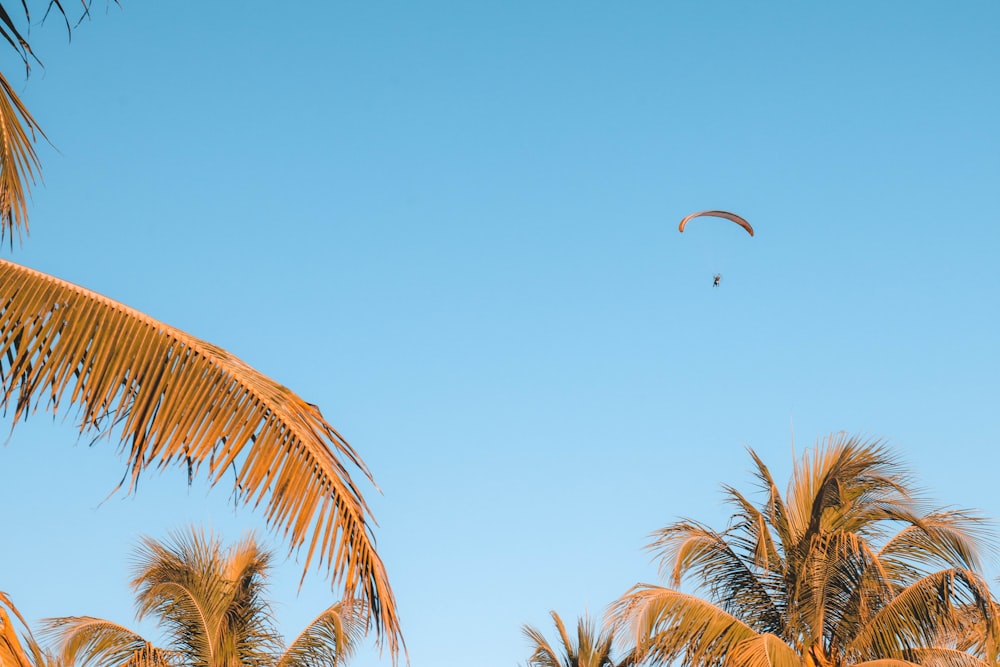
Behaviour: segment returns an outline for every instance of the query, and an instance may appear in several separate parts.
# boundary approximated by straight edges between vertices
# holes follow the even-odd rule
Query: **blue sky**
[[[795,451],[839,430],[887,440],[937,500],[1000,517],[994,478],[1000,459],[1000,356],[997,352],[1000,146],[1000,8],[996,3],[480,2],[298,3],[293,9],[262,2],[165,3],[124,0],[121,8],[98,6],[68,42],[58,21],[31,28],[31,39],[43,62],[25,82],[12,52],[2,65],[54,145],[41,147],[45,184],[34,189],[30,239],[3,256],[96,290],[223,347],[318,405],[370,465],[382,493],[367,489],[413,665],[521,665],[530,652],[519,628],[529,622],[550,633],[549,612],[596,615],[635,582],[657,580],[644,546],[649,532],[685,515],[723,526],[720,484],[750,488],[749,446],[784,480]],[[30,619],[88,613],[130,622],[129,555],[138,534],[160,537],[191,523],[211,526],[232,540],[262,520],[177,470],[145,479],[136,496],[107,496],[124,472],[111,443],[77,443],[71,423],[40,414],[16,428],[0,458],[7,549],[0,551],[0,585]],[[272,588],[283,631],[291,635],[336,598],[319,575],[297,592],[299,565],[281,561]],[[755,238],[719,220],[701,220],[679,235],[676,223],[689,212],[714,208],[737,211],[755,225]],[[368,651],[352,664],[389,664]]]

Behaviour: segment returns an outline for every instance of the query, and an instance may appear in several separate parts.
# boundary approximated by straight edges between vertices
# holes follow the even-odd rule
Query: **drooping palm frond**
[[[956,609],[956,624],[943,633],[938,642],[940,646],[953,648],[963,652],[970,653],[992,664],[1000,664],[1000,607],[995,600],[990,600],[986,614],[978,604],[959,604]]]
[[[58,654],[62,664],[83,667],[141,667],[153,665],[168,666],[176,660],[169,652],[154,647],[138,633],[122,625],[102,619],[86,616],[46,619],[43,628],[43,635],[55,640]]]
[[[723,663],[723,667],[802,667],[803,662],[799,654],[780,638],[770,633],[765,633],[736,644],[726,656]]]
[[[633,644],[640,659],[649,660],[654,664],[669,664],[676,660],[681,664],[691,666],[720,664],[736,645],[758,635],[753,628],[719,607],[697,597],[671,589],[648,584],[640,584],[635,586],[608,608],[608,622],[619,638]]]
[[[886,542],[880,550],[880,558],[902,570],[924,574],[939,568],[961,567],[974,570],[980,567],[980,550],[983,544],[988,544],[990,536],[987,530],[987,521],[982,517],[967,511],[944,509],[928,513],[920,517],[919,523],[907,526]]]
[[[27,651],[17,633],[17,629],[11,619],[11,614],[18,620],[27,633],[26,640],[28,644],[35,644],[34,640],[23,617],[5,593],[0,590],[0,666],[7,667],[33,667]]]
[[[38,138],[45,138],[45,134],[23,104],[6,77],[0,74],[0,243],[8,235],[11,246],[15,235],[21,240],[28,232],[27,205],[31,186],[40,176],[40,164],[33,145]],[[27,40],[27,27],[21,29],[16,15],[23,15],[24,26],[30,25],[31,14],[28,0],[21,0],[13,14],[7,10],[7,4],[0,2],[0,37],[17,53],[24,65],[26,75],[33,62],[40,62]],[[45,17],[54,12],[62,16],[69,34],[73,28],[61,0],[47,0]],[[88,16],[92,0],[80,0],[82,11],[78,23]]]
[[[356,601],[343,601],[331,606],[310,623],[288,646],[280,655],[275,667],[336,667],[347,663],[367,633],[368,626],[362,602]]]
[[[268,525],[282,532],[292,552],[305,549],[303,577],[312,562],[325,565],[334,585],[343,584],[345,599],[363,599],[381,636],[395,656],[401,647],[401,633],[393,595],[368,522],[372,516],[345,463],[373,479],[357,453],[323,417],[319,409],[226,351],[87,289],[0,259],[0,408],[13,411],[14,424],[40,406],[57,413],[68,405],[78,408],[81,431],[117,433],[131,473],[131,491],[142,472],[154,466],[182,465],[195,474],[204,466],[213,485],[232,467],[243,504],[264,507]]]
[[[37,137],[45,137],[43,132],[4,76],[0,73],[0,242],[8,235],[12,247],[15,234],[21,239],[28,231],[28,221],[27,208],[31,187],[39,173],[40,164],[33,145]]]
[[[660,558],[660,575],[669,573],[668,582],[676,589],[688,575],[698,581],[699,587],[706,590],[710,600],[729,613],[739,617],[759,631],[780,631],[781,617],[767,584],[767,571],[757,566],[755,556],[759,541],[752,538],[746,539],[744,531],[736,529],[720,533],[697,522],[685,520],[670,525],[653,533],[654,538],[647,548]],[[772,560],[781,561],[773,553]],[[733,533],[743,533],[742,537]]]
[[[26,39],[22,33],[13,17],[7,10],[4,4],[0,2],[0,35],[18,54],[26,63],[32,54],[31,49]],[[29,8],[26,0],[21,0],[21,7],[26,21],[30,20]]]
[[[989,662],[967,652],[950,648],[936,648],[913,650],[914,661],[923,667],[995,667],[995,663]],[[865,666],[870,663],[861,663]]]
[[[862,659],[874,659],[885,656],[898,656],[908,651],[935,646],[943,634],[955,628],[961,620],[957,613],[958,609],[977,609],[988,618],[995,608],[986,583],[974,572],[957,568],[932,573],[900,591],[882,607],[862,626],[846,648],[847,652]]]
[[[559,653],[549,642],[543,632],[531,626],[526,626],[521,629],[524,635],[532,645],[532,652],[526,664],[530,667],[563,667]]]

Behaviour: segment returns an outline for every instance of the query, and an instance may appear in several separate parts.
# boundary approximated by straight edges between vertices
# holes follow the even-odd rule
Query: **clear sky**
[[[724,526],[720,484],[750,489],[750,446],[785,480],[793,453],[839,430],[888,440],[934,499],[1000,517],[1000,353],[998,349],[1000,218],[1000,4],[993,2],[499,2],[175,2],[123,0],[121,8],[96,1],[94,15],[67,38],[58,20],[31,29],[42,62],[25,82],[13,51],[1,63],[54,145],[41,147],[45,184],[34,189],[30,239],[2,256],[88,287],[225,348],[312,401],[363,455],[382,492],[363,487],[379,522],[375,533],[395,591],[413,666],[522,665],[529,653],[520,625],[534,623],[551,636],[550,608],[571,621],[584,612],[597,616],[633,583],[658,579],[644,547],[650,532],[684,516]],[[46,616],[89,614],[132,622],[128,566],[137,535],[158,537],[192,523],[213,527],[232,541],[263,520],[178,471],[145,478],[136,496],[108,495],[124,473],[111,443],[78,444],[69,421],[40,414],[17,426],[0,456],[4,546],[0,553],[0,585],[32,622]],[[280,559],[272,589],[282,630],[292,635],[338,596],[316,575],[297,593],[299,564]],[[677,233],[681,216],[712,207],[739,212],[755,226],[755,238],[720,220],[702,220]],[[366,651],[353,665],[389,664]]]

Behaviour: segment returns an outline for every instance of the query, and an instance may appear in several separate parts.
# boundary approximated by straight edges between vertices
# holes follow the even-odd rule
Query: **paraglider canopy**
[[[682,219],[679,226],[679,231],[683,232],[688,222],[692,219],[705,216],[723,218],[731,221],[737,224],[746,230],[752,238],[754,232],[751,226],[745,219],[740,216],[730,212],[718,210],[708,210],[690,214]]]

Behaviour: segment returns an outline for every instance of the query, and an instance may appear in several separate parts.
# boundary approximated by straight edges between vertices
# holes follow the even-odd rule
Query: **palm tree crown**
[[[970,656],[941,640],[957,633],[963,614],[985,619],[995,617],[994,604],[978,569],[978,555],[985,538],[981,519],[965,511],[928,508],[916,495],[906,470],[881,443],[838,435],[797,461],[786,495],[782,497],[764,462],[751,450],[763,502],[757,506],[733,487],[725,487],[726,498],[735,510],[728,528],[719,532],[696,521],[682,520],[656,532],[650,547],[658,557],[669,586],[638,584],[612,605],[609,614],[616,627],[625,627],[651,663],[692,666],[737,665],[768,667],[842,667],[848,665],[963,664]],[[702,598],[679,589],[689,579]]]
[[[555,611],[551,611],[551,615],[558,632],[560,644],[559,648],[554,647],[539,630],[529,624],[522,628],[524,635],[531,643],[533,651],[528,661],[528,667],[626,667],[633,664],[630,655],[617,661],[612,658],[614,631],[605,627],[599,631],[592,620],[585,616],[578,619],[576,642],[572,640],[561,618]]]
[[[83,667],[149,667],[153,665],[174,665],[186,667],[317,667],[344,664],[368,630],[361,604],[342,601],[326,609],[285,648],[275,628],[266,596],[266,580],[272,556],[250,536],[225,549],[219,539],[200,531],[174,534],[168,543],[144,538],[136,552],[136,567],[131,585],[136,594],[137,618],[155,618],[167,637],[167,645],[160,648],[128,628],[111,621],[86,616],[47,619],[45,634],[56,640],[63,664],[77,664]]]

